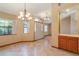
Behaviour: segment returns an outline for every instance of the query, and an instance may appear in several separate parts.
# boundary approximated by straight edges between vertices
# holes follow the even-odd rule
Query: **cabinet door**
[[[78,55],[79,53],[79,38],[78,40]]]
[[[64,49],[66,49],[67,45],[67,42],[66,37],[64,37],[60,36],[59,39],[59,48]]]
[[[77,53],[78,51],[78,47],[77,49],[78,45],[78,38],[74,37],[69,37],[67,45],[67,50]]]

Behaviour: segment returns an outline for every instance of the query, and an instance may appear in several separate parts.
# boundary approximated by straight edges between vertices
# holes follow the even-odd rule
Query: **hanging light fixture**
[[[44,20],[49,21],[50,19],[48,12],[46,12],[44,19]]]
[[[32,18],[30,13],[28,11],[27,13],[26,7],[26,3],[24,3],[24,10],[20,12],[20,15],[18,17],[19,19],[24,20],[31,20]]]

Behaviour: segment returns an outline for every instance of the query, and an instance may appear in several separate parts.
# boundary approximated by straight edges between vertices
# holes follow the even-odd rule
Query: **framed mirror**
[[[77,34],[77,24],[76,11],[75,9],[67,9],[63,11],[60,13],[60,19],[59,23],[60,21],[59,26],[59,33],[62,34]]]

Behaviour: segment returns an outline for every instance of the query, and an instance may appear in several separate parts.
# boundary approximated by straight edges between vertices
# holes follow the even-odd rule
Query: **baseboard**
[[[35,42],[33,41],[18,41],[20,42],[16,42],[7,44],[0,46],[0,48],[3,47],[15,44],[19,43],[28,42]]]
[[[43,35],[46,36],[52,36],[49,34],[47,35]]]
[[[35,41],[37,41],[45,38],[46,37],[42,37],[42,38],[34,40]]]
[[[51,47],[59,49],[58,47],[54,46]]]
[[[79,53],[77,53],[64,49],[58,47],[52,46],[54,48],[63,50],[69,52],[77,54]]]

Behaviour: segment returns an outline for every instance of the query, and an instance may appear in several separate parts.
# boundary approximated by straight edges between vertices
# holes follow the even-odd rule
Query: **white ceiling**
[[[9,14],[19,15],[19,12],[23,10],[24,6],[24,4],[22,3],[0,3],[0,11],[2,12],[11,13]],[[51,3],[26,3],[26,7],[27,11],[34,15],[36,15],[36,14],[41,12],[47,10],[51,9]]]

